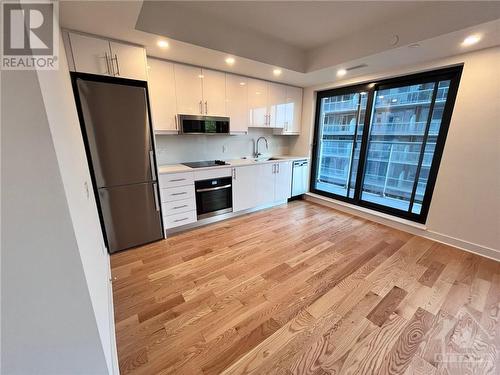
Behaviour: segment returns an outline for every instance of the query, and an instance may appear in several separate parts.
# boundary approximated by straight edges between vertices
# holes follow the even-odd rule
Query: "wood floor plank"
[[[381,367],[381,371],[385,374],[403,374],[409,366],[413,358],[425,335],[429,330],[433,323],[435,316],[421,308],[419,308],[415,313],[413,317],[408,323],[391,350],[384,359],[384,362]]]
[[[500,349],[500,263],[345,213],[305,201],[295,201],[288,204],[242,216],[178,234],[164,240],[112,255],[111,259],[118,354],[121,373],[134,375],[171,374],[203,375],[212,374],[358,374],[373,373],[422,374],[499,373],[495,367]],[[469,354],[469,360],[458,365],[445,359]]]
[[[368,315],[367,318],[379,327],[383,325],[388,318],[396,309],[407,293],[406,291],[400,288],[395,286],[392,289]]]

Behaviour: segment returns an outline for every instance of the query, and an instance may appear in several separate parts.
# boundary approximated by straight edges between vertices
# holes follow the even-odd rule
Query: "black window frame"
[[[426,222],[441,160],[444,149],[459,86],[463,65],[456,66],[392,78],[384,79],[346,86],[316,92],[316,107],[312,149],[312,154],[310,180],[310,191],[316,194],[394,216],[423,224]],[[412,213],[415,189],[413,192],[408,211],[401,210],[371,202],[363,201],[361,197],[368,147],[374,103],[375,92],[381,90],[403,86],[435,82],[434,91],[428,121],[430,122],[434,106],[438,83],[446,80],[450,81],[447,97],[442,116],[438,135],[423,199],[420,214]],[[318,137],[321,133],[320,115],[322,99],[327,97],[364,92],[368,95],[363,125],[363,129],[354,194],[353,198],[339,195],[321,190],[315,188],[317,172],[319,168],[318,147]],[[427,139],[425,133],[420,159],[423,156]],[[417,166],[418,173],[420,172],[421,162]],[[420,175],[416,175],[416,184]]]

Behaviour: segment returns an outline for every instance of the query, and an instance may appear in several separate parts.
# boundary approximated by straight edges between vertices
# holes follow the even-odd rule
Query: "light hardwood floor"
[[[247,215],[174,236],[166,240],[111,256],[112,267],[117,341],[121,374],[130,374],[393,374],[498,374],[500,338],[500,263],[328,208],[301,201],[296,201],[287,205]]]

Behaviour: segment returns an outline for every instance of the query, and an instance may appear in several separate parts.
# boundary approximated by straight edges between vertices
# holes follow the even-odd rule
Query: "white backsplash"
[[[184,162],[211,160],[219,159],[223,160],[240,158],[244,156],[252,156],[253,150],[253,143],[252,139],[256,141],[261,136],[267,137],[269,145],[269,150],[265,149],[265,142],[261,140],[259,146],[259,151],[265,156],[288,155],[292,136],[281,136],[273,135],[273,129],[267,129],[253,128],[245,135],[156,135],[156,148],[158,165],[173,164]]]

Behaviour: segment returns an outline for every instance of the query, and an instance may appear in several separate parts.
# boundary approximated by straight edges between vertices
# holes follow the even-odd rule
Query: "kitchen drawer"
[[[190,198],[194,200],[195,194],[195,190],[194,185],[187,185],[185,186],[181,186],[169,188],[164,188],[160,189],[161,202],[169,202],[187,199]]]
[[[170,202],[163,202],[162,207],[163,215],[166,216],[174,215],[180,213],[196,210],[196,204],[194,198],[189,198],[191,199],[187,199]]]
[[[186,212],[173,215],[165,216],[163,217],[164,223],[166,229],[169,229],[184,225],[198,221],[197,220],[197,216],[196,211],[188,211],[190,212]]]
[[[167,188],[194,184],[194,176],[193,172],[180,172],[182,173],[160,174],[159,177],[159,181],[161,189]]]
[[[215,178],[228,177],[232,175],[231,172],[232,168],[214,168],[212,169],[202,170],[194,172],[194,177],[196,181],[211,179]]]

